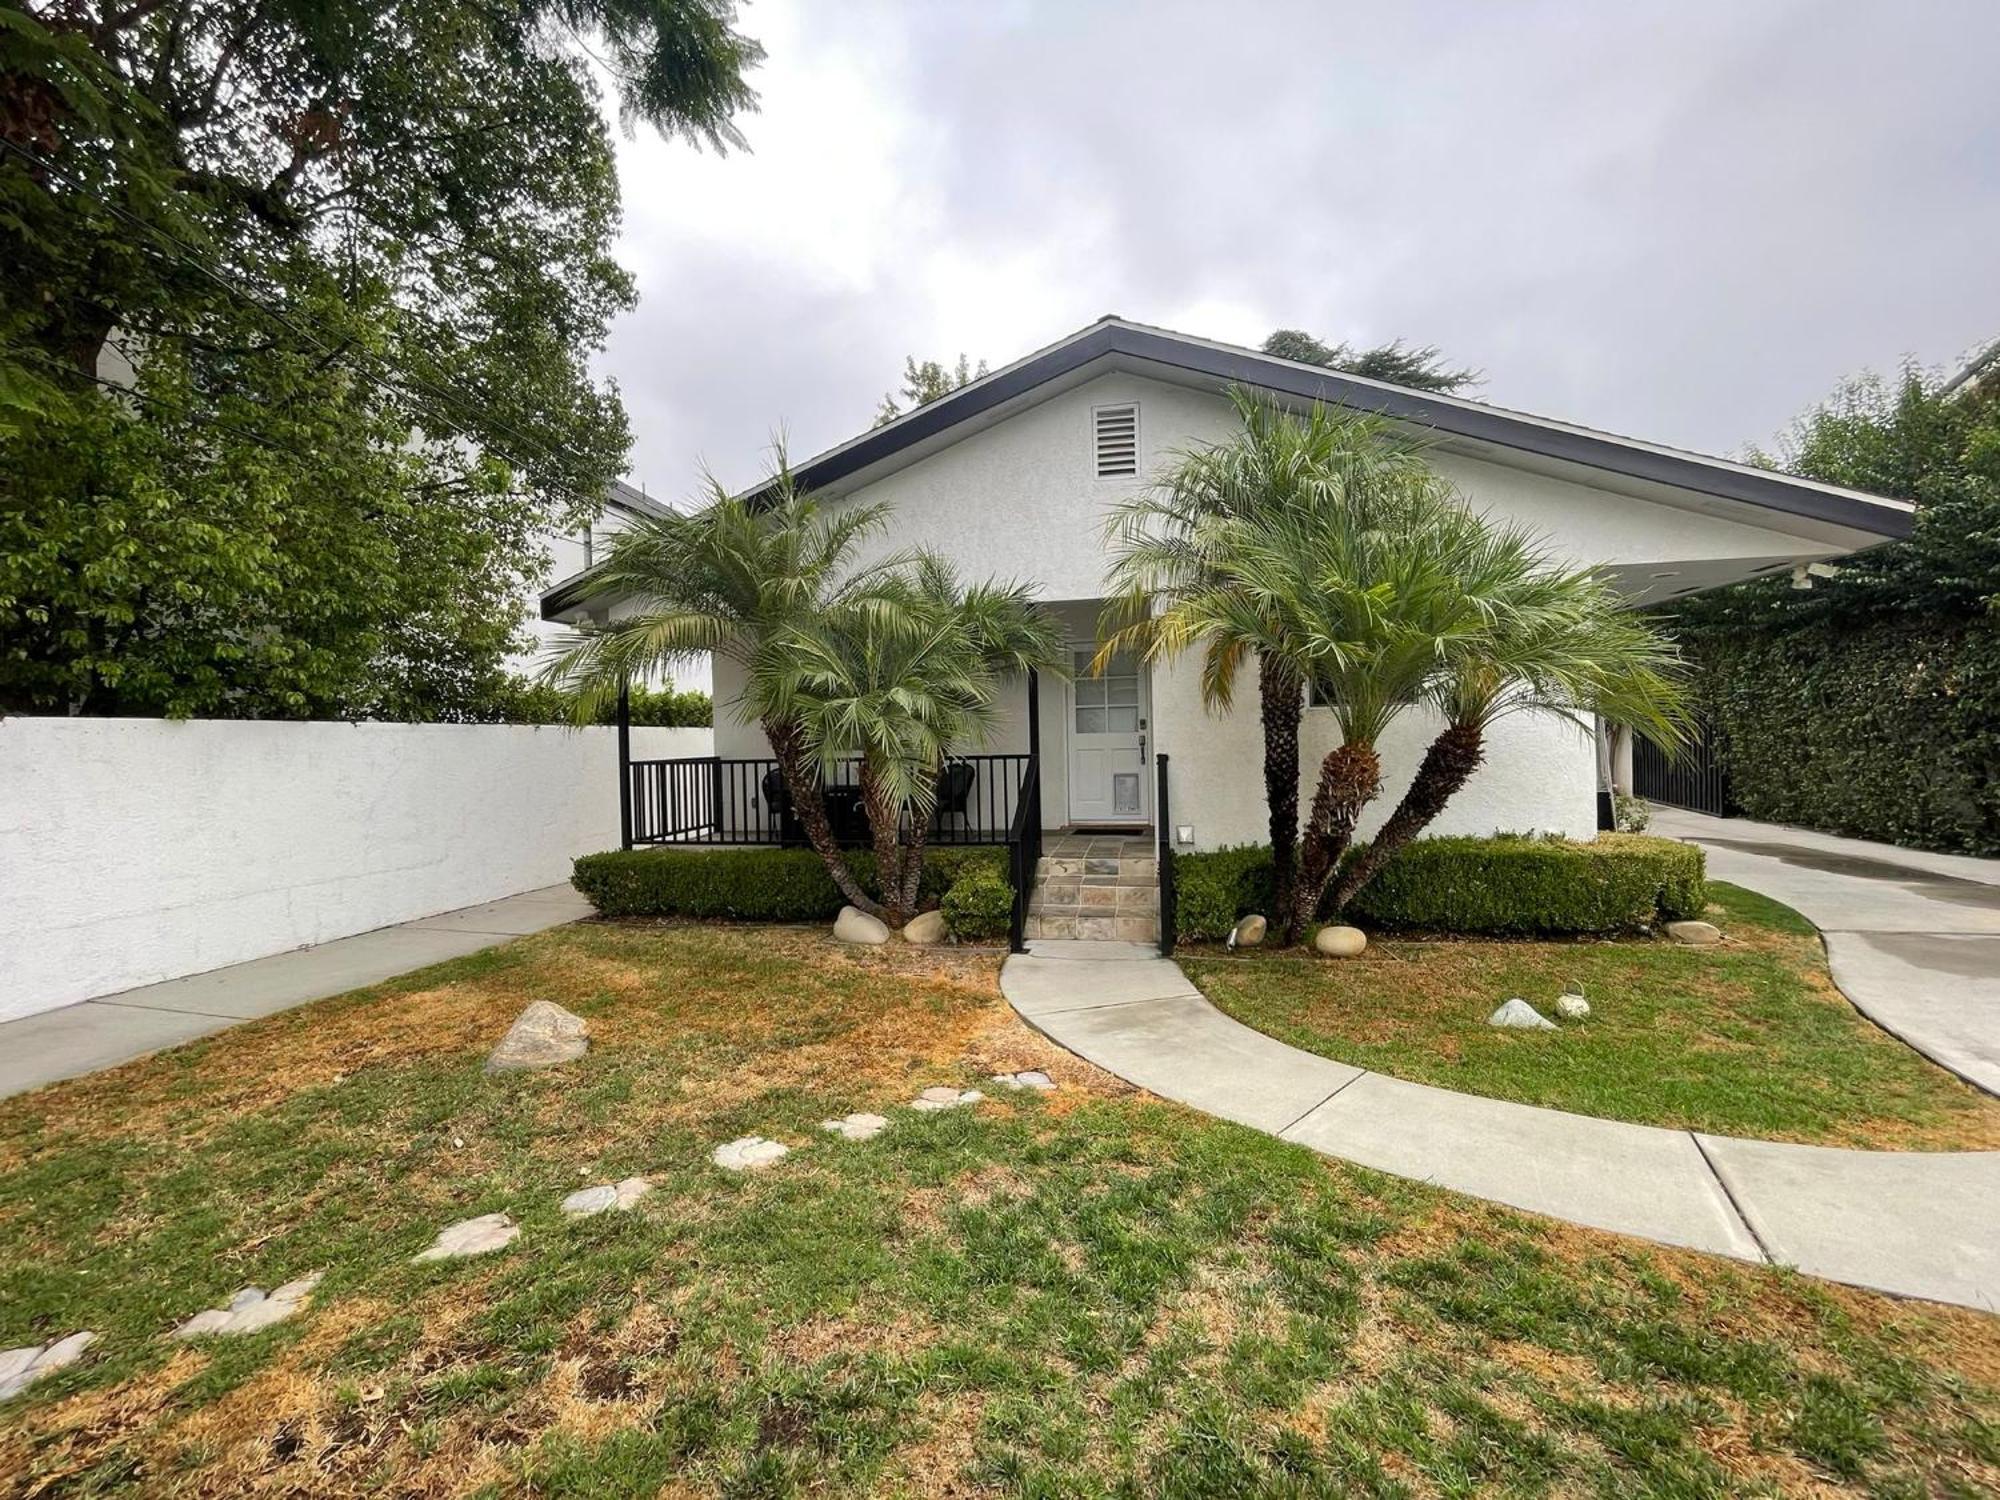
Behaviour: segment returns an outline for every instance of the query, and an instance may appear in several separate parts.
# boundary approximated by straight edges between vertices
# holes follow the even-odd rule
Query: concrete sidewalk
[[[563,884],[190,976],[171,980],[0,1023],[0,1098],[111,1066],[301,1004],[371,984],[592,914],[590,903]]]
[[[1083,1058],[1159,1095],[1356,1163],[1593,1227],[1750,1260],[1778,1262],[1837,1281],[1994,1311],[2000,1307],[2000,1153],[1877,1153],[1748,1141],[1635,1125],[1449,1092],[1374,1074],[1288,1046],[1231,1020],[1205,1000],[1177,966],[1142,944],[1036,943],[1003,966],[1001,989],[1025,1020]]]
[[[1834,980],[1860,1011],[1910,1046],[1988,1093],[2000,1094],[2000,860],[1920,852],[1740,819],[1720,819],[1672,808],[1655,808],[1652,831],[1698,843],[1705,851],[1710,877],[1754,889],[1795,908],[1821,929]]]

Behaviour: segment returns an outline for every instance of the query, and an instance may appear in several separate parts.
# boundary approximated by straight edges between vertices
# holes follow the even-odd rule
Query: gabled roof
[[[1302,403],[1319,402],[1375,413],[1484,450],[1506,450],[1546,462],[1707,495],[1888,539],[1910,534],[1913,504],[1456,397],[1417,390],[1108,316],[1044,348],[794,467],[795,478],[807,487],[833,494],[955,440],[954,429],[983,425],[1035,401],[1040,388],[1088,379],[1096,369],[1120,369],[1220,390],[1235,383]],[[542,596],[542,614],[550,618],[581,603],[592,593],[589,573],[564,581]]]
[[[1241,383],[1283,396],[1368,411],[1448,436],[1747,503],[1890,537],[1908,535],[1914,508],[1909,503],[1561,422],[1472,400],[1413,389],[1108,316],[1082,330],[808,461],[794,471],[801,482],[814,489],[834,488],[839,481],[1097,361],[1159,367],[1203,378],[1219,387]]]
[[[622,481],[614,481],[606,493],[605,504],[608,509],[619,510],[636,516],[657,518],[672,513],[672,507],[658,501],[653,500],[642,491]]]

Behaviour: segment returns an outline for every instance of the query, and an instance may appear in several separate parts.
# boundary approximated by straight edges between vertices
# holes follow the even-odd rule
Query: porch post
[[[1039,678],[1037,669],[1029,668],[1027,682],[1028,730],[1028,746],[1030,761],[1030,769],[1033,774],[1032,807],[1029,814],[1037,831],[1042,827],[1042,815],[1039,764],[1041,740],[1039,714]]]
[[[629,851],[633,846],[633,834],[630,769],[630,713],[629,680],[621,677],[617,700],[616,722],[619,769],[619,790],[622,848]]]

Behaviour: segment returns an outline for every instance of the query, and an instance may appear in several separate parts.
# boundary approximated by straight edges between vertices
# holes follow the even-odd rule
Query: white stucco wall
[[[1107,511],[1141,482],[1136,479],[1099,480],[1093,475],[1091,411],[1100,404],[1138,402],[1140,475],[1152,474],[1186,444],[1223,440],[1236,429],[1235,414],[1219,395],[1126,373],[1110,373],[1047,399],[841,496],[844,503],[888,502],[892,524],[860,554],[865,562],[906,547],[935,548],[973,575],[1025,579],[1068,617],[1089,618],[1102,594],[1109,556],[1100,531]],[[1669,505],[1463,454],[1439,454],[1435,464],[1482,511],[1544,532],[1555,552],[1573,562],[1649,568],[1687,560],[1790,556],[1807,546],[1801,537],[1706,513],[1700,496]],[[1262,840],[1268,832],[1261,791],[1261,742],[1253,674],[1232,718],[1217,720],[1202,709],[1192,663],[1152,674],[1154,747],[1172,755],[1174,822],[1195,825],[1199,847]],[[1495,727],[1485,764],[1434,827],[1439,833],[1552,830],[1587,838],[1595,831],[1595,768],[1589,740],[1565,722],[1515,717]],[[1385,792],[1363,825],[1366,832],[1388,816],[1437,725],[1413,710],[1397,724],[1383,745]],[[1066,819],[1063,692],[1060,683],[1043,682],[1044,808],[1051,827]],[[768,754],[757,728],[735,725],[726,706],[741,683],[732,667],[716,664],[719,754],[757,756]],[[1301,756],[1308,797],[1320,760],[1337,738],[1329,713],[1309,710]],[[1008,723],[986,749],[1019,751],[1027,745],[1017,697],[1009,705]]]
[[[576,855],[618,844],[616,731],[608,728],[14,718],[0,721],[0,1020],[561,882]],[[634,729],[634,757],[710,754],[710,730]]]

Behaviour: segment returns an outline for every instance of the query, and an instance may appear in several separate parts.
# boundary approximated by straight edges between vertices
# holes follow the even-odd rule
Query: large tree
[[[1480,383],[1480,373],[1473,368],[1445,366],[1441,350],[1435,345],[1408,346],[1400,339],[1367,349],[1356,349],[1344,342],[1329,345],[1300,329],[1278,329],[1268,336],[1262,346],[1264,352],[1295,361],[1320,365],[1346,373],[1416,389],[1451,394]]]
[[[880,427],[896,420],[906,412],[940,399],[988,374],[988,364],[982,359],[974,369],[965,353],[960,353],[954,367],[934,360],[917,361],[914,355],[906,356],[903,384],[899,393],[885,393],[872,425]]]
[[[616,390],[587,369],[612,317],[633,302],[631,280],[610,256],[619,198],[598,79],[611,78],[626,118],[720,149],[733,144],[758,47],[735,31],[728,0],[134,0],[127,4],[56,0],[0,13],[0,479],[6,486],[0,568],[0,709],[43,711],[286,714],[444,712],[489,681],[512,643],[523,592],[542,567],[539,536],[594,515],[629,441]]]

